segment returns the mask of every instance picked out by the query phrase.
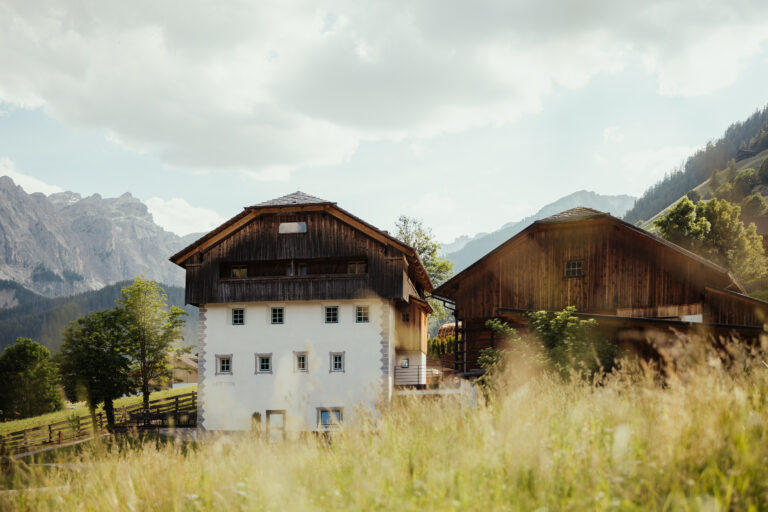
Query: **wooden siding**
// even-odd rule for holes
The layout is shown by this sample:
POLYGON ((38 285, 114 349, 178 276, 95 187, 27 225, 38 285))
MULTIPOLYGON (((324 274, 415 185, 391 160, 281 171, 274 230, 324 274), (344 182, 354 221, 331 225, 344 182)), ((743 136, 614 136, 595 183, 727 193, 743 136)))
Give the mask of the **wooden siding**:
POLYGON ((738 326, 761 326, 768 321, 768 306, 759 301, 744 297, 740 297, 730 292, 711 288, 707 288, 704 312, 704 321, 708 323, 733 325, 738 326))
MULTIPOLYGON (((727 285, 729 277, 698 261, 609 220, 601 218, 587 221, 535 225, 524 232, 505 247, 466 271, 449 290, 448 296, 454 299, 461 319, 484 319, 497 317, 499 308, 557 311, 572 305, 582 312, 624 316, 629 311, 637 311, 652 318, 668 317, 669 310, 677 308, 685 314, 700 314, 706 286, 722 287, 727 285), (566 262, 571 260, 582 261, 583 276, 565 277, 566 262)), ((727 308, 718 305, 718 317, 723 324, 744 321, 738 306, 727 308)), ((739 325, 757 325, 753 317, 750 323, 739 325)))
POLYGON ((186 302, 192 304, 256 301, 314 300, 374 297, 408 300, 409 293, 417 289, 407 276, 408 261, 398 249, 369 237, 333 216, 322 212, 310 212, 297 215, 265 214, 250 220, 229 236, 208 247, 192 261, 186 263, 186 302), (315 274, 291 277, 276 274, 278 269, 293 261, 318 261, 324 258, 333 261, 359 260, 367 262, 367 274, 315 274), (278 234, 279 222, 307 221, 307 232, 300 234, 278 234), (249 278, 231 279, 222 269, 239 262, 248 265, 249 278))

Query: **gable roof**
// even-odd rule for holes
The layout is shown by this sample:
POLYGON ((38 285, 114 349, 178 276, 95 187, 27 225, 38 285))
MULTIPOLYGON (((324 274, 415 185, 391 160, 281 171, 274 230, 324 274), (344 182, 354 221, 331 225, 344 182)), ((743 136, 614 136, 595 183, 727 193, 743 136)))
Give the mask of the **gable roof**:
POLYGON ((301 192, 296 192, 250 206, 244 207, 242 212, 238 214, 192 243, 169 258, 174 263, 183 267, 189 257, 208 248, 260 215, 266 213, 316 211, 320 211, 328 213, 356 229, 386 245, 391 245, 404 253, 409 265, 409 274, 426 292, 433 292, 433 287, 422 261, 416 250, 386 232, 379 229, 341 208, 334 202, 329 201, 301 192))
POLYGON ((742 285, 736 280, 731 271, 713 262, 639 227, 612 216, 608 213, 584 207, 576 207, 536 221, 495 248, 458 274, 440 286, 434 293, 438 296, 453 286, 479 264, 491 257, 516 240, 540 226, 563 223, 588 221, 598 219, 604 219, 636 233, 654 242, 696 261, 716 273, 721 274, 724 279, 730 282, 729 286, 735 286, 742 294, 747 292, 742 285))

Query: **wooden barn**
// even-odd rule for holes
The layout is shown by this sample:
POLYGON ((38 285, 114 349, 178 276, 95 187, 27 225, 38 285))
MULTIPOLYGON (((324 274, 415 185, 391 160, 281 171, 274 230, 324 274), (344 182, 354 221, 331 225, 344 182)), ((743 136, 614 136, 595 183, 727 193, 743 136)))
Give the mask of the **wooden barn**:
POLYGON ((454 302, 457 323, 461 322, 455 357, 456 372, 476 372, 479 350, 499 343, 485 326, 487 319, 499 318, 516 327, 525 327, 525 313, 542 310, 559 311, 569 306, 575 306, 580 316, 594 318, 622 342, 643 342, 652 333, 669 333, 673 330, 704 329, 718 335, 737 334, 742 337, 756 338, 763 330, 763 323, 768 317, 768 303, 749 297, 731 272, 695 254, 608 214, 587 208, 574 208, 535 222, 438 288, 434 294, 454 302))

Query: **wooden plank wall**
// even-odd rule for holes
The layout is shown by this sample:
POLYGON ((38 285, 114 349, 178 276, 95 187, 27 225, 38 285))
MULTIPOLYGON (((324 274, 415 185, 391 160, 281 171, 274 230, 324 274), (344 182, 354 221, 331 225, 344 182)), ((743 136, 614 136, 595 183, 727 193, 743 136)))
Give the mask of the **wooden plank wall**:
POLYGON ((618 309, 639 309, 662 312, 670 306, 700 304, 704 298, 704 287, 712 281, 723 287, 724 277, 698 261, 687 257, 627 229, 608 222, 593 222, 546 225, 525 234, 471 270, 458 284, 454 299, 463 319, 494 318, 498 307, 531 310, 558 310, 574 305, 579 311, 615 315, 618 309), (583 277, 565 277, 567 260, 583 260, 583 277))
POLYGON ((192 304, 226 302, 335 299, 369 297, 400 298, 407 300, 403 284, 403 273, 407 271, 407 262, 403 254, 392 246, 385 246, 332 216, 319 212, 296 215, 269 214, 258 217, 219 243, 207 249, 196 262, 187 264, 186 288, 186 302, 192 304), (261 278, 232 280, 219 278, 221 265, 238 262, 269 262, 317 258, 344 258, 367 260, 368 273, 363 275, 338 275, 261 278), (307 222, 307 233, 283 235, 278 234, 279 223, 300 221, 307 222))

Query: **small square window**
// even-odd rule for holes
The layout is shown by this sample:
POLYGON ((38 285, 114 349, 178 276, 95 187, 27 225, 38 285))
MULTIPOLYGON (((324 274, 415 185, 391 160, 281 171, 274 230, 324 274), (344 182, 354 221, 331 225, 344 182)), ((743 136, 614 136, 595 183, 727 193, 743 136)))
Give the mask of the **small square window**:
POLYGON ((247 266, 243 265, 235 265, 231 267, 230 276, 232 278, 247 278, 247 266))
POLYGON ((405 322, 410 322, 410 316, 409 312, 403 312, 402 315, 402 321, 405 322))
POLYGON ((232 324, 235 325, 244 325, 244 309, 240 308, 234 308, 236 309, 232 309, 232 324))
POLYGON ((271 310, 271 324, 284 324, 284 308, 280 307, 272 307, 271 310))
POLYGON ((331 306, 325 308, 325 323, 339 323, 339 310, 338 306, 331 306))
POLYGON ((407 358, 405 358, 401 360, 401 368, 409 368, 409 359, 407 358))
POLYGON ((342 408, 318 408, 318 426, 322 428, 327 429, 338 427, 342 421, 342 408))
POLYGON ((307 357, 307 352, 295 352, 295 368, 294 368, 296 372, 308 372, 307 357))
POLYGON ((330 372, 345 372, 345 364, 344 360, 345 353, 343 352, 330 353, 330 372))
POLYGON ((265 373, 272 373, 271 357, 271 353, 267 354, 256 354, 256 374, 265 373))
POLYGON ((216 374, 232 374, 232 355, 216 355, 216 374))
POLYGON ((299 263, 297 266, 297 275, 300 276, 306 276, 307 274, 307 264, 305 263, 299 263))
POLYGON ((367 264, 364 262, 348 262, 348 274, 363 274, 367 273, 367 264))
POLYGON ((583 260, 570 260, 566 262, 566 271, 565 273, 566 277, 578 277, 583 276, 583 260))
POLYGON ((356 323, 369 323, 369 306, 356 306, 356 323))

